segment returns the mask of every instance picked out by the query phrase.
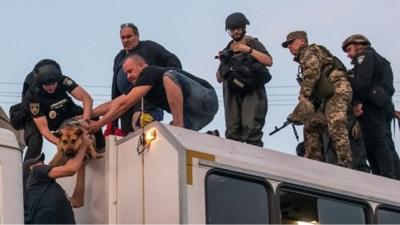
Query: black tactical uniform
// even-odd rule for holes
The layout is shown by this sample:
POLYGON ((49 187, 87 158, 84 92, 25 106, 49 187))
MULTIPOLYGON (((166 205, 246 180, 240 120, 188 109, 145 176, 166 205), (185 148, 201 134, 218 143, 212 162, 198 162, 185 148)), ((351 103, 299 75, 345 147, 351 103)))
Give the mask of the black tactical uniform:
MULTIPOLYGON (((83 114, 83 108, 76 105, 68 94, 72 92, 78 85, 70 78, 62 75, 58 81, 57 87, 54 93, 50 94, 43 90, 43 88, 36 85, 35 87, 28 90, 24 97, 23 103, 25 108, 30 114, 32 118, 46 116, 50 132, 58 129, 64 120, 83 114)), ((94 134, 96 138, 96 148, 101 149, 106 145, 101 130, 100 130, 94 134)), ((27 154, 34 156, 38 156, 41 152, 41 148, 32 148, 29 145, 27 154)), ((32 142, 26 144, 38 142, 34 139, 39 135, 36 134, 31 137, 32 142)), ((32 133, 40 131, 32 129, 28 131, 32 133)))
POLYGON ((364 113, 358 118, 360 122, 367 152, 367 156, 371 167, 372 173, 395 179, 400 179, 399 174, 399 159, 394 147, 390 129, 390 123, 394 114, 394 106, 392 101, 392 97, 394 93, 393 80, 393 75, 390 62, 380 55, 373 49, 373 48, 369 47, 352 59, 354 67, 354 78, 352 85, 354 92, 353 102, 358 102, 362 103, 364 113))
MULTIPOLYGON (((29 115, 26 119, 24 126, 24 140, 27 147, 26 153, 24 157, 24 161, 30 159, 35 158, 40 154, 43 144, 43 138, 31 117, 29 115)), ((22 97, 22 102, 23 100, 25 95, 30 89, 35 87, 35 74, 33 71, 29 73, 25 79, 23 86, 22 97)))
MULTIPOLYGON (((128 53, 124 50, 121 50, 116 56, 114 60, 113 74, 112 91, 112 99, 113 99, 125 93, 132 88, 132 84, 128 81, 122 67, 125 58, 127 54, 134 53, 139 55, 143 57, 146 61, 148 65, 154 65, 162 67, 172 67, 180 69, 182 68, 180 61, 177 56, 173 54, 157 43, 152 41, 140 41, 138 45, 128 53)), ((132 124, 132 114, 136 111, 140 111, 140 104, 136 104, 135 106, 130 109, 125 113, 121 117, 121 127, 123 131, 127 133, 133 131, 132 124)), ((162 118, 162 110, 156 108, 145 102, 145 106, 146 110, 150 112, 154 111, 156 113, 161 114, 161 120, 162 118)), ((152 113, 154 118, 158 121, 157 116, 152 113)), ((113 123, 117 128, 117 120, 113 123)))

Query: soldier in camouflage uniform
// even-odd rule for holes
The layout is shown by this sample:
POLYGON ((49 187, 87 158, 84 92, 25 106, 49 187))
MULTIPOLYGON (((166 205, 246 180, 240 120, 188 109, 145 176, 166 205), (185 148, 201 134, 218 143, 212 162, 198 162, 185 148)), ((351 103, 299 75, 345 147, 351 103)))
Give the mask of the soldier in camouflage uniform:
POLYGON ((322 161, 322 134, 327 127, 333 142, 338 159, 338 165, 351 168, 352 158, 348 133, 346 126, 347 122, 347 118, 346 114, 352 98, 352 90, 349 82, 346 77, 346 69, 343 64, 324 47, 314 44, 308 45, 307 33, 303 31, 296 31, 288 34, 286 41, 282 43, 282 46, 289 49, 291 53, 295 56, 294 61, 298 62, 302 77, 301 87, 299 95, 299 101, 306 100, 313 102, 315 109, 315 116, 304 124, 305 157, 322 161))

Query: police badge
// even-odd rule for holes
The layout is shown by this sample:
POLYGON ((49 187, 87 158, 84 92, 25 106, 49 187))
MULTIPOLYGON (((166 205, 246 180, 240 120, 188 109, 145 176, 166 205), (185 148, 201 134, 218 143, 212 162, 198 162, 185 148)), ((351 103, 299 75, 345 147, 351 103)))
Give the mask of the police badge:
POLYGON ((51 110, 49 113, 49 118, 51 119, 55 119, 57 115, 56 111, 55 110, 51 110))
POLYGON ((64 85, 68 86, 72 86, 74 82, 70 79, 69 78, 65 78, 63 82, 64 85))
POLYGON ((30 103, 30 110, 33 115, 37 115, 39 113, 40 109, 40 104, 38 103, 30 103))
POLYGON ((362 64, 363 60, 364 62, 365 56, 363 55, 358 57, 357 58, 357 62, 358 64, 362 64))

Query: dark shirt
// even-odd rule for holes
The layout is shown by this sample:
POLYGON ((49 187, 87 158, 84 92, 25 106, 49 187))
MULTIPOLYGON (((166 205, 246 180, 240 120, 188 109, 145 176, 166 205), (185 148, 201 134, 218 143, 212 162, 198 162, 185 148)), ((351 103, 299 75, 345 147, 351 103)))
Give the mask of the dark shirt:
MULTIPOLYGON (((245 39, 246 45, 260 52, 269 56, 270 56, 269 52, 267 51, 265 47, 257 38, 249 36, 245 36, 245 39)), ((230 49, 230 47, 233 42, 233 40, 229 42, 225 49, 230 49)))
POLYGON ((145 41, 140 41, 137 47, 131 50, 127 54, 125 50, 121 50, 117 55, 114 60, 112 90, 112 100, 120 95, 125 93, 132 88, 132 84, 127 80, 126 75, 123 70, 122 66, 125 56, 130 53, 135 53, 139 55, 145 59, 148 65, 156 65, 162 67, 169 67, 182 68, 180 61, 177 56, 173 54, 157 43, 152 41, 147 40, 145 41))
POLYGON ((36 78, 36 76, 34 72, 33 71, 29 73, 26 77, 23 84, 22 97, 22 99, 30 88, 35 86, 36 78))
POLYGON ((390 64, 390 62, 380 55, 372 48, 369 47, 359 54, 351 61, 354 66, 354 78, 352 82, 353 94, 353 104, 362 102, 364 113, 358 118, 361 123, 363 129, 368 130, 373 130, 374 135, 384 135, 386 123, 392 119, 394 111, 394 106, 391 100, 395 90, 393 84, 393 73, 390 64), (376 87, 382 87, 384 94, 379 94, 378 97, 373 97, 372 93, 373 93, 376 87))
POLYGON ((388 96, 392 97, 394 93, 393 80, 393 73, 390 64, 390 62, 376 52, 373 48, 369 47, 352 60, 352 64, 354 65, 354 70, 355 78, 353 83, 352 81, 354 100, 360 101, 367 105, 369 101, 368 97, 372 87, 377 86, 382 86, 382 87, 388 96))
POLYGON ((26 186, 26 197, 27 211, 25 214, 25 223, 38 224, 75 224, 74 216, 71 204, 66 193, 60 185, 55 180, 50 178, 48 174, 52 167, 45 165, 38 165, 33 168, 28 178, 26 186))
POLYGON ((28 89, 24 97, 23 103, 25 108, 30 114, 31 117, 34 118, 45 116, 48 121, 50 130, 54 130, 58 129, 58 127, 65 119, 73 117, 77 114, 76 110, 81 110, 72 100, 68 93, 70 93, 78 86, 73 80, 66 76, 62 76, 60 80, 54 93, 50 94, 44 91, 42 87, 35 86, 35 88, 28 89))
MULTIPOLYGON (((170 70, 174 70, 191 79, 195 81, 201 85, 207 88, 211 89, 213 88, 208 82, 189 73, 183 70, 178 69, 169 67, 147 66, 149 67, 144 68, 136 82, 134 86, 150 86, 152 87, 148 93, 144 96, 144 100, 147 101, 156 107, 163 109, 170 113, 171 112, 165 92, 165 89, 163 83, 163 76, 166 71, 170 70)), ((183 97, 186 98, 185 94, 183 97)))

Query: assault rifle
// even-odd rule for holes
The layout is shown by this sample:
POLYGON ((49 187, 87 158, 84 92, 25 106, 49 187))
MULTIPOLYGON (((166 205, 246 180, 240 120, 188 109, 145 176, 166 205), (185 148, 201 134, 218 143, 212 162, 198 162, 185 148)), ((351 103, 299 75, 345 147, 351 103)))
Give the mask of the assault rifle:
POLYGON ((269 136, 271 136, 278 132, 287 126, 291 124, 293 129, 293 132, 295 136, 297 141, 299 142, 299 136, 297 131, 295 127, 296 124, 289 120, 286 120, 283 124, 283 125, 279 127, 275 126, 275 128, 271 133, 270 131, 269 136))

